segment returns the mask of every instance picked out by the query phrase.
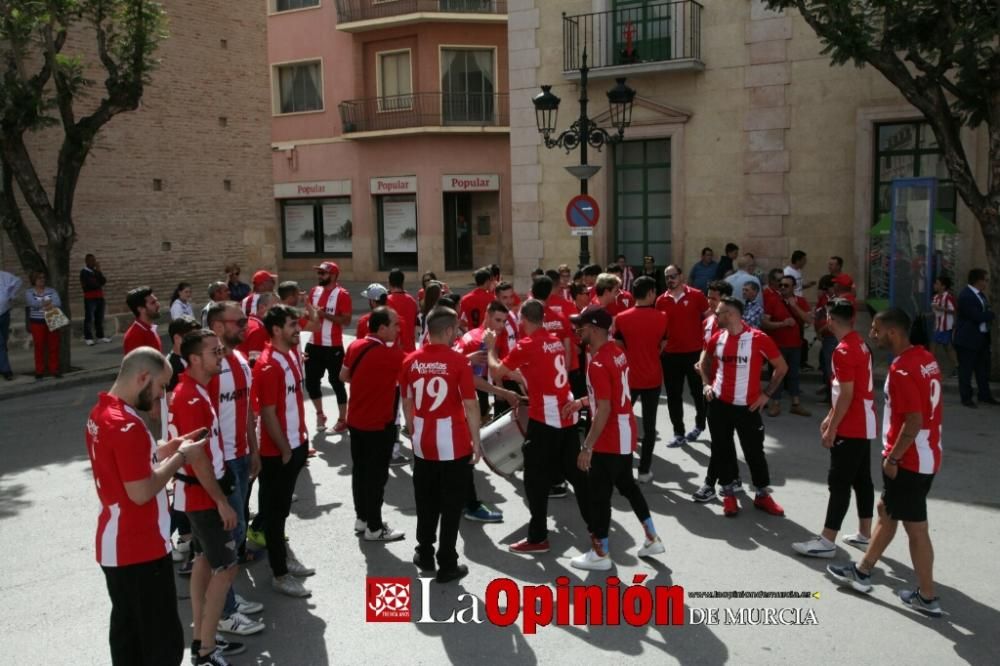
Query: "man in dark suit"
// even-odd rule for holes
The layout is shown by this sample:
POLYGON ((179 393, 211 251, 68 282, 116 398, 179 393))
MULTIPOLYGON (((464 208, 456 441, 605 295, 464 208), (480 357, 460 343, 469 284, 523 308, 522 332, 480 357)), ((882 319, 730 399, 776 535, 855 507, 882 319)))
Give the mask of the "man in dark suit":
POLYGON ((954 345, 958 358, 958 373, 961 402, 964 406, 974 408, 978 406, 972 399, 972 377, 975 373, 979 403, 1000 404, 993 398, 988 384, 990 369, 991 329, 995 314, 990 308, 985 292, 988 280, 986 269, 975 268, 969 271, 968 284, 958 295, 957 310, 957 318, 954 335, 954 345))

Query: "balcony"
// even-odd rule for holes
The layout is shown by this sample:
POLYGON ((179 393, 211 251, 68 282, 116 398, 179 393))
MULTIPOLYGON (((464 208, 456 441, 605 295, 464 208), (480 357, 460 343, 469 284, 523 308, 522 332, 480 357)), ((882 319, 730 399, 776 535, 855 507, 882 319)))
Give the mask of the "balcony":
POLYGON ((704 69, 700 51, 702 5, 692 0, 681 0, 594 13, 563 17, 563 63, 564 77, 571 80, 578 79, 584 51, 591 69, 590 78, 610 78, 652 72, 677 71, 699 71, 704 69))
POLYGON ((345 138, 373 138, 389 135, 429 133, 500 133, 509 132, 509 95, 493 93, 410 93, 412 94, 344 101, 338 106, 345 138))
POLYGON ((337 29, 346 32, 361 32, 405 25, 427 21, 461 23, 507 23, 507 0, 337 0, 337 29))

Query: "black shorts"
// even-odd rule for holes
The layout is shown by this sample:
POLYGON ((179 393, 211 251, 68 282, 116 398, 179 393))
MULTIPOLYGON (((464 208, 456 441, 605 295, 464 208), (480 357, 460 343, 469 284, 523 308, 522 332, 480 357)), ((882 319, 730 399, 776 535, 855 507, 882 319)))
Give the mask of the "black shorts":
POLYGON ((929 492, 934 478, 934 474, 922 474, 898 468, 895 479, 890 479, 883 473, 884 488, 881 497, 890 518, 906 522, 925 522, 927 518, 926 498, 929 492))
POLYGON ((221 517, 216 509, 185 512, 191 524, 193 537, 192 548, 195 555, 203 554, 207 559, 212 571, 218 573, 237 564, 237 555, 236 544, 231 531, 224 529, 221 517))

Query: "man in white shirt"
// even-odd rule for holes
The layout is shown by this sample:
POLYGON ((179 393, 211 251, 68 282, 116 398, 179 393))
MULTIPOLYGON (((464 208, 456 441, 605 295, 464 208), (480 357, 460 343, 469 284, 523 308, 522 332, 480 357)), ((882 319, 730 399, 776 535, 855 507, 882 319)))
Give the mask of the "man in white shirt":
POLYGON ((804 282, 802 271, 807 262, 807 256, 805 251, 797 250, 792 253, 791 257, 790 264, 784 268, 784 275, 795 278, 795 283, 794 296, 803 296, 803 291, 816 285, 815 281, 804 282))
POLYGON ((8 358, 7 349, 10 327, 10 312, 14 298, 20 289, 23 280, 10 273, 0 270, 0 374, 8 381, 13 380, 13 373, 8 358))
POLYGON ((735 265, 736 271, 732 274, 725 278, 725 282, 731 285, 733 290, 733 296, 743 302, 743 285, 749 282, 757 284, 757 294, 755 302, 763 308, 763 298, 761 294, 761 286, 759 280, 747 270, 751 265, 753 261, 748 255, 742 255, 736 259, 735 265))

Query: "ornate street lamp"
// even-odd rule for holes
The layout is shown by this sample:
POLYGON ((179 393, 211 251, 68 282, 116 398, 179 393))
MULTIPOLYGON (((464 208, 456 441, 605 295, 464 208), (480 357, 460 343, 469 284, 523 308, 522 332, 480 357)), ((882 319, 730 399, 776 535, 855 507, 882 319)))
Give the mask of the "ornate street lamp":
MULTIPOLYGON (((580 179, 580 194, 588 194, 587 180, 599 171, 600 166, 588 164, 587 157, 588 146, 601 150, 604 145, 611 145, 623 140, 625 128, 630 127, 635 90, 627 86, 624 78, 617 78, 615 86, 607 92, 612 125, 617 134, 611 134, 587 116, 587 89, 589 68, 587 64, 587 55, 584 49, 580 70, 580 114, 570 127, 553 138, 556 128, 556 123, 560 99, 551 92, 551 85, 541 85, 542 91, 531 99, 535 108, 537 127, 547 148, 561 147, 568 153, 579 147, 580 152, 580 164, 566 167, 571 174, 580 179)), ((588 236, 580 236, 580 267, 590 263, 588 236)))

